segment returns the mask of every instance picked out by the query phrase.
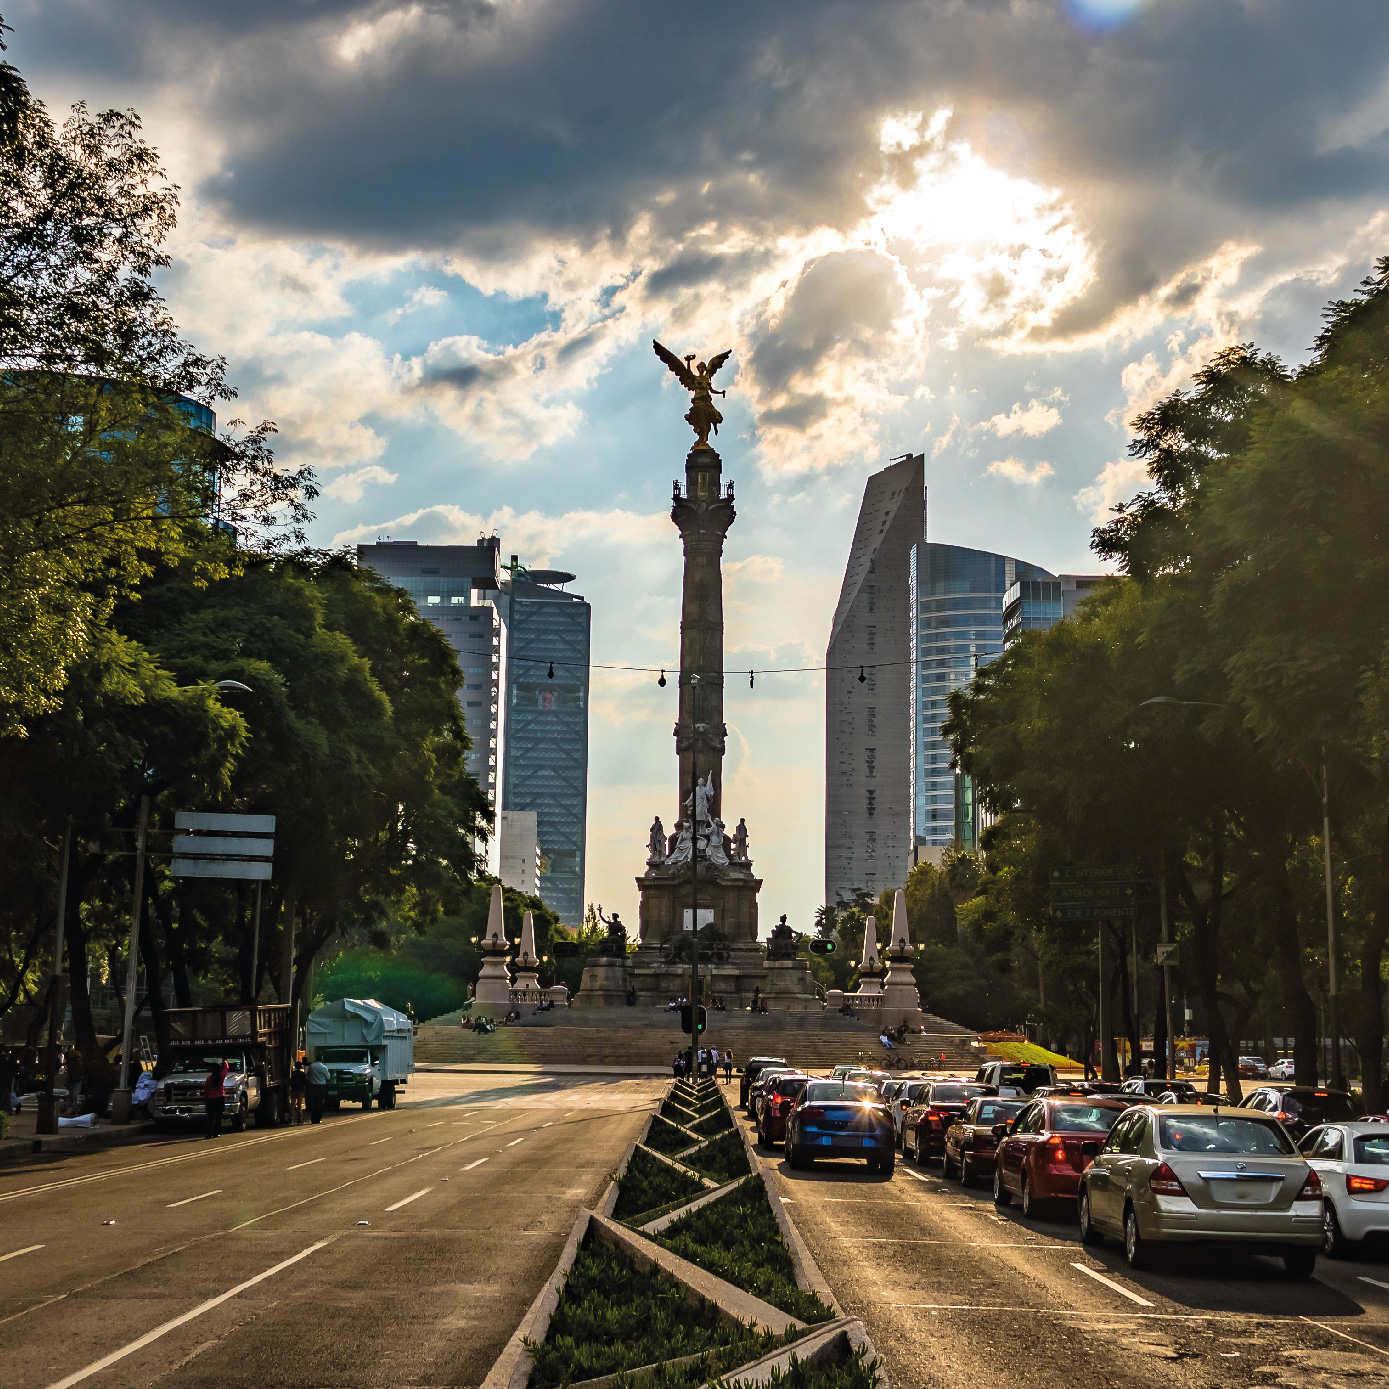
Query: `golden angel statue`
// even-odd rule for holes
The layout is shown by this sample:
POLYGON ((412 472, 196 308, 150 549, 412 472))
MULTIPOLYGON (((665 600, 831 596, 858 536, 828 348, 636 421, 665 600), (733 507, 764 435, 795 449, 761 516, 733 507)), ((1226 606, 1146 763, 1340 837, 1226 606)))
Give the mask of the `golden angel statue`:
POLYGON ((696 447, 709 447, 708 438, 711 428, 716 435, 724 418, 713 402, 712 395, 726 395, 726 391, 716 390, 712 385, 712 378, 731 355, 731 350, 721 352, 704 361, 695 362, 695 354, 689 354, 682 359, 654 339, 653 346, 656 354, 676 377, 680 384, 694 395, 691 407, 685 418, 697 435, 696 447))

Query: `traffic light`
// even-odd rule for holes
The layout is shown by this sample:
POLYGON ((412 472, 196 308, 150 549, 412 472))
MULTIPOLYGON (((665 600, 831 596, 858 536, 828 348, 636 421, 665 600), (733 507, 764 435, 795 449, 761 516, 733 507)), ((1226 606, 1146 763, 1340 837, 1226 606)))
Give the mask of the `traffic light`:
POLYGON ((836 945, 832 939, 822 938, 815 938, 809 944, 810 952, 817 955, 828 955, 835 953, 836 945))
POLYGON ((694 1025, 692 1030, 692 1008, 688 1004, 682 1006, 681 1013, 682 1031, 689 1035, 692 1031, 696 1034, 703 1033, 706 1029, 706 1009, 702 1004, 693 1010, 695 1015, 693 1021, 694 1025))

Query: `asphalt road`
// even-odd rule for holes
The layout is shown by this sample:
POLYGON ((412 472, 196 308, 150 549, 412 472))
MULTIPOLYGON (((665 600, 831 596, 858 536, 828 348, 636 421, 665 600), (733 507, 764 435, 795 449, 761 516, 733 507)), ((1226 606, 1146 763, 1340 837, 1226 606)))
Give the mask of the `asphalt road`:
POLYGON ((596 1200, 663 1083, 647 1080, 503 1077, 417 1074, 395 1111, 343 1109, 320 1124, 204 1139, 184 1137, 0 1168, 0 1357, 6 1389, 255 1386, 477 1385, 551 1271, 579 1208, 596 1200))
POLYGON ((862 1317, 886 1363, 895 1389, 1065 1385, 1065 1389, 1112 1389, 1116 1386, 1277 1386, 1281 1389, 1389 1386, 1389 1262, 1320 1260, 1311 1282, 1286 1281, 1280 1261, 1188 1253, 1155 1272, 1131 1273, 1115 1242, 1093 1249, 1082 1246, 1069 1209, 1030 1224, 1014 1209, 997 1210, 988 1193, 941 1180, 938 1168, 920 1169, 899 1160, 893 1177, 869 1176, 863 1162, 830 1161, 793 1173, 776 1154, 761 1158, 845 1312, 862 1317))

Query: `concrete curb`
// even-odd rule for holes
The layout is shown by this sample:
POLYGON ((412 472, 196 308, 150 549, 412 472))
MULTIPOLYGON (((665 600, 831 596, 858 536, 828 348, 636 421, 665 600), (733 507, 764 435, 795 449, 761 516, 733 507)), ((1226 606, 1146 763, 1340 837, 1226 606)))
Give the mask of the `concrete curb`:
POLYGON ((685 1166, 676 1160, 647 1147, 640 1143, 636 1146, 641 1148, 644 1153, 675 1169, 683 1174, 699 1181, 708 1189, 712 1189, 717 1185, 712 1180, 685 1166))
POLYGON ((634 1076, 660 1076, 668 1073, 669 1067, 633 1065, 570 1065, 566 1064, 544 1065, 537 1063, 469 1063, 447 1062, 417 1062, 414 1070, 441 1073, 476 1074, 540 1074, 599 1075, 610 1074, 634 1076))
POLYGON ((59 1154, 138 1143, 155 1136, 157 1132, 152 1122, 134 1125, 122 1125, 118 1127, 11 1139, 0 1141, 0 1163, 20 1161, 38 1154, 59 1154))
POLYGON ((741 1177, 697 1198, 691 1202, 638 1228, 641 1234, 652 1235, 660 1233, 675 1221, 720 1199, 734 1190, 749 1178, 741 1177))
MULTIPOLYGON (((880 1378, 879 1389, 890 1389, 890 1380, 862 1322, 856 1318, 844 1317, 820 1326, 788 1347, 771 1353, 736 1370, 730 1371, 720 1377, 724 1384, 766 1385, 770 1383, 774 1372, 784 1376, 789 1370, 793 1355, 802 1364, 818 1366, 847 1357, 860 1347, 866 1347, 870 1355, 877 1357, 880 1378)), ((707 1384, 701 1389, 711 1389, 707 1384)))

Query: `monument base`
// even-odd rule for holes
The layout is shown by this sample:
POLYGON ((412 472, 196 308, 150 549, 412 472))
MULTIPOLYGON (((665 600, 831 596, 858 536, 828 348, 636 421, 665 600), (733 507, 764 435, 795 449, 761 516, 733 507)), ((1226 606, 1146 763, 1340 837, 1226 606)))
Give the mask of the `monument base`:
POLYGON ((627 958, 612 956, 592 956, 587 961, 581 979, 579 993, 572 999, 571 1007, 579 1009, 609 1008, 626 1004, 629 979, 627 958))

